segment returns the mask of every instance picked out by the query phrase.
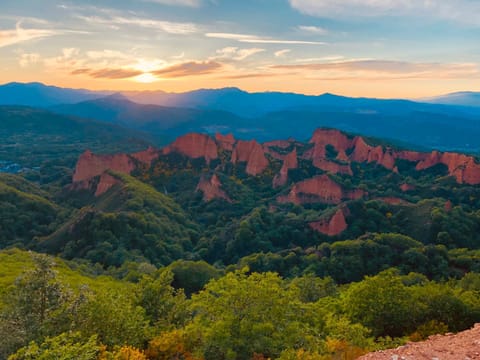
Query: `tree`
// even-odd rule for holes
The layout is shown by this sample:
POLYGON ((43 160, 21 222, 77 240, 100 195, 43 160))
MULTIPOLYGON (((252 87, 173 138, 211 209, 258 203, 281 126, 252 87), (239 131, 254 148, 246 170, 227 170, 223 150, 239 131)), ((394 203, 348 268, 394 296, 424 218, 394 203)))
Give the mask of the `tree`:
POLYGON ((413 300, 410 292, 407 287, 403 284, 401 279, 396 270, 390 269, 372 277, 367 277, 361 282, 352 284, 344 294, 343 303, 344 311, 352 322, 358 322, 363 325, 372 330, 373 336, 400 336, 414 329, 414 324, 411 320, 416 318, 415 312, 421 311, 413 300))
POLYGON ((192 296, 192 309, 196 314, 194 320, 186 329, 189 339, 196 343, 205 359, 249 359, 255 354, 262 354, 267 357, 277 357, 285 349, 315 348, 319 341, 319 333, 322 321, 314 311, 312 305, 300 302, 297 290, 286 288, 284 281, 275 273, 254 273, 248 276, 245 269, 231 273, 217 280, 212 280, 199 295, 192 296))
POLYGON ((144 309, 136 304, 133 292, 128 294, 123 291, 110 289, 105 289, 94 294, 90 294, 86 302, 81 305, 78 312, 78 317, 80 321, 76 324, 76 329, 82 332, 83 336, 89 336, 97 334, 100 341, 109 347, 125 345, 130 345, 138 347, 143 346, 148 336, 149 330, 148 320, 147 320, 144 309))
POLYGON ((175 290, 171 285, 174 275, 169 269, 161 269, 156 278, 145 276, 138 285, 137 290, 138 303, 145 311, 151 325, 156 326, 159 330, 163 331, 184 325, 190 314, 187 308, 186 300, 183 289, 175 290))
POLYGON ((61 284, 54 269, 55 264, 51 257, 41 254, 35 254, 33 258, 34 268, 20 275, 4 297, 5 306, 0 316, 0 357, 4 358, 10 353, 32 341, 43 341, 45 336, 54 336, 68 329, 68 322, 63 321, 68 310, 68 303, 72 296, 65 286, 61 284))
POLYGON ((96 360, 100 350, 100 346, 98 345, 96 336, 92 336, 86 340, 77 332, 72 333, 64 333, 52 338, 48 338, 40 345, 33 341, 27 346, 22 348, 8 358, 8 360, 60 360, 64 359, 87 360, 96 360))

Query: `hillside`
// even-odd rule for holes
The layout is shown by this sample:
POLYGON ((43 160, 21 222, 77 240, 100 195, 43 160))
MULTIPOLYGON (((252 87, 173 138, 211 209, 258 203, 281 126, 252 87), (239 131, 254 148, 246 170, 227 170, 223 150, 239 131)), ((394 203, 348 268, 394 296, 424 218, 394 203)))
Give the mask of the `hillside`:
POLYGON ((262 143, 235 139, 232 135, 186 134, 162 149, 151 147, 141 152, 98 155, 87 150, 79 157, 72 177, 63 189, 49 185, 41 188, 20 178, 4 177, 5 216, 1 220, 3 229, 10 229, 11 219, 18 217, 37 225, 29 233, 24 225, 3 235, 2 248, 15 243, 27 248, 45 251, 71 259, 84 259, 105 266, 120 266, 126 261, 147 261, 159 266, 182 258, 238 267, 246 265, 257 271, 275 271, 287 277, 312 271, 319 276, 332 276, 337 282, 348 283, 392 266, 400 267, 403 272, 416 271, 436 280, 480 269, 478 258, 480 247, 480 218, 477 210, 480 206, 480 165, 474 157, 457 153, 419 152, 392 147, 377 141, 328 129, 317 129, 307 144, 292 139, 262 143), (28 216, 20 217, 17 212, 28 209, 28 216), (371 252, 381 255, 372 260, 371 252))
POLYGON ((98 359, 104 352, 133 354, 143 360, 175 356, 217 359, 219 355, 246 360, 254 357, 284 359, 303 357, 352 359, 377 349, 396 348, 410 340, 422 340, 435 333, 464 331, 479 322, 480 220, 480 163, 472 156, 450 152, 420 152, 391 146, 381 141, 330 129, 317 129, 307 143, 292 139, 263 142, 236 139, 233 135, 189 133, 162 148, 150 147, 139 152, 100 154, 87 150, 80 155, 66 187, 35 183, 17 175, 0 175, 3 211, 0 221, 1 236, 0 267, 3 289, 0 294, 0 356, 23 360, 24 354, 90 354, 88 360, 98 359), (37 306, 37 285, 51 292, 47 307, 37 306), (34 251, 44 252, 60 257, 56 266, 34 251), (31 253, 17 251, 13 246, 29 249, 31 253), (12 233, 10 224, 18 224, 12 233))
MULTIPOLYGON (((148 134, 114 125, 100 122, 55 114, 46 110, 16 106, 0 106, 0 162, 11 165, 12 172, 31 172, 31 178, 43 182, 51 182, 70 175, 69 171, 74 166, 76 158, 87 149, 106 152, 133 151, 143 149, 151 143, 152 139, 148 134)), ((0 168, 5 167, 8 172, 8 166, 0 166, 0 168)))
MULTIPOLYGON (((87 202, 87 206, 83 207, 72 215, 67 222, 51 235, 39 239, 33 246, 44 251, 60 255, 68 259, 77 258, 84 258, 96 263, 107 265, 121 266, 125 261, 147 261, 160 265, 167 265, 178 258, 189 258, 188 254, 192 247, 192 237, 196 232, 196 227, 187 217, 181 208, 170 198, 141 182, 127 175, 106 172, 101 176, 96 187, 95 198, 87 202)), ((74 189, 81 192, 80 186, 74 189)))
POLYGON ((391 266, 402 266, 407 271, 420 271, 430 276, 441 276, 476 269, 479 265, 475 257, 480 245, 478 221, 480 166, 473 157, 454 153, 425 153, 392 148, 361 137, 348 135, 335 130, 316 130, 308 144, 292 140, 261 143, 254 141, 235 140, 232 136, 191 134, 179 138, 167 147, 133 154, 97 155, 87 152, 80 157, 74 173, 72 189, 87 191, 93 199, 101 199, 115 189, 115 185, 105 179, 108 170, 132 175, 175 200, 198 226, 192 250, 194 258, 227 264, 247 264, 259 271, 273 270, 288 275, 292 270, 286 266, 286 249, 294 250, 297 266, 301 269, 315 269, 318 275, 329 275, 344 283, 380 271, 386 260, 391 266), (406 242, 400 258, 389 253, 402 238, 386 240, 371 233, 398 233, 413 239, 406 242), (366 243, 390 254, 375 264, 369 259, 363 249, 366 243), (355 265, 339 268, 336 261, 351 256, 358 258, 355 265), (315 258, 310 255, 321 247, 315 258), (259 257, 264 258, 263 265, 257 262, 259 257), (276 259, 267 266, 265 260, 276 259), (457 248, 471 249, 458 252, 457 248))

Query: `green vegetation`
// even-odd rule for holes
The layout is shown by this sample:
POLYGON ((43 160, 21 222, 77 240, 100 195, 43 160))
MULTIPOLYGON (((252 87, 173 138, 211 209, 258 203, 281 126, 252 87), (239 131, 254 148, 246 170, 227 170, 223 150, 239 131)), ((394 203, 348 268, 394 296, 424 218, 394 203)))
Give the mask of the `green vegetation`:
MULTIPOLYGON (((271 182, 281 167, 281 161, 269 158, 271 164, 259 177, 245 174, 245 163, 231 164, 229 151, 222 151, 218 160, 191 159, 175 153, 160 156, 149 169, 140 167, 130 175, 108 172, 117 182, 99 196, 94 196, 98 177, 89 183, 69 188, 72 164, 83 145, 103 151, 137 149, 143 142, 130 141, 114 128, 97 129, 101 136, 83 137, 76 131, 87 131, 92 124, 58 116, 44 130, 45 138, 38 158, 40 169, 17 175, 0 174, 0 264, 0 358, 23 359, 57 359, 59 354, 79 359, 352 359, 367 351, 400 344, 408 339, 420 340, 434 333, 464 330, 480 319, 480 187, 457 183, 448 176, 444 165, 418 172, 409 161, 397 161, 398 174, 371 163, 352 163, 353 175, 329 175, 347 191, 358 188, 366 191, 366 197, 333 205, 320 203, 294 204, 280 202, 277 197, 288 194, 292 183, 325 173, 303 158, 299 160, 299 168, 290 171, 287 185, 274 189, 271 182), (199 180, 216 174, 231 202, 219 199, 206 202, 197 188, 199 180), (341 208, 348 228, 335 236, 326 236, 309 225, 329 218, 341 208), (103 133, 110 145, 101 147, 103 133), (48 137, 52 134, 60 137, 57 143, 48 137), (407 191, 401 191, 401 184, 409 184, 407 191), (35 252, 50 253, 55 259, 35 252)), ((45 119, 48 113, 24 108, 2 109, 10 133, 6 147, 0 149, 33 168, 34 156, 27 151, 34 139, 28 128, 45 119), (17 155, 9 151, 13 135, 22 145, 17 155), (21 126, 12 120, 25 119, 21 126)), ((337 150, 327 145, 326 155, 333 159, 337 150)))
POLYGON ((43 183, 58 181, 65 185, 70 181, 71 171, 79 155, 88 148, 94 152, 130 152, 142 150, 152 143, 152 139, 145 133, 100 122, 55 114, 45 110, 16 106, 0 106, 0 160, 17 163, 27 172, 30 179, 43 183))
MULTIPOLYGON (((435 282, 418 273, 403 275, 396 269, 389 269, 349 285, 339 286, 330 278, 321 278, 311 275, 286 280, 273 272, 257 273, 246 268, 213 278, 187 298, 182 289, 174 289, 174 273, 168 268, 144 272, 138 282, 119 281, 106 276, 92 277, 71 269, 74 265, 43 255, 16 250, 0 252, 0 272, 10 274, 2 278, 4 291, 0 296, 0 356, 11 360, 72 358, 87 359, 267 359, 313 358, 318 359, 352 359, 368 351, 403 343, 409 338, 415 340, 424 339, 433 333, 464 330, 480 320, 480 273, 470 273, 458 280, 435 282)), ((179 263, 171 269, 204 269, 204 274, 212 272, 202 263, 179 263)))

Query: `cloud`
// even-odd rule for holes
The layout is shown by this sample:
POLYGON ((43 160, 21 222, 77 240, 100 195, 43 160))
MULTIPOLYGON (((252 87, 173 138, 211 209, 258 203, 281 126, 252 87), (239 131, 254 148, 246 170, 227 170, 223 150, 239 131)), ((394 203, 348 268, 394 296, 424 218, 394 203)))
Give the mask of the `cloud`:
POLYGON ((79 65, 83 60, 79 59, 80 51, 78 48, 63 48, 61 55, 54 57, 44 59, 43 62, 45 66, 55 71, 59 69, 71 69, 71 68, 79 65))
POLYGON ((480 70, 478 64, 468 63, 451 64, 433 63, 416 63, 401 61, 377 60, 355 60, 351 61, 333 62, 308 64, 280 65, 273 65, 271 69, 297 71, 315 79, 335 80, 358 79, 370 79, 374 80, 393 79, 452 79, 480 77, 480 70))
POLYGON ((20 55, 19 64, 22 68, 29 66, 29 65, 38 63, 40 59, 40 54, 36 53, 25 53, 20 55))
POLYGON ((475 0, 344 0, 340 1, 336 0, 289 0, 290 5, 295 9, 302 13, 312 16, 331 18, 337 18, 364 17, 369 18, 387 16, 403 16, 420 17, 425 19, 434 18, 453 21, 475 25, 480 25, 480 18, 477 13, 480 13, 480 2, 475 0))
POLYGON ((225 47, 225 48, 217 50, 216 52, 218 56, 218 58, 227 58, 232 59, 238 61, 246 59, 246 58, 258 53, 263 52, 266 50, 261 48, 256 48, 240 49, 237 47, 225 47))
POLYGON ((182 63, 168 66, 164 68, 153 71, 151 73, 158 76, 166 78, 170 78, 201 75, 212 73, 222 68, 222 64, 218 62, 214 61, 204 61, 202 62, 192 61, 182 63))
POLYGON ((172 34, 176 34, 185 35, 194 33, 198 31, 197 25, 193 23, 175 22, 151 19, 146 18, 115 16, 108 17, 88 16, 79 16, 76 17, 92 24, 102 24, 111 26, 117 28, 122 25, 131 26, 135 26, 149 29, 153 29, 172 34))
POLYGON ((291 52, 291 49, 285 49, 277 51, 274 53, 275 57, 284 57, 287 53, 291 52))
POLYGON ((157 3, 158 4, 174 6, 195 7, 200 7, 203 1, 199 0, 142 0, 145 2, 157 3))
POLYGON ((87 57, 94 60, 105 59, 129 59, 132 57, 122 52, 114 50, 105 49, 101 51, 87 51, 86 53, 87 57))
MULTIPOLYGON (((345 59, 344 56, 338 55, 332 55, 330 56, 319 57, 313 58, 303 58, 295 59, 295 62, 333 62, 343 60, 345 59)), ((367 59, 363 59, 361 60, 365 60, 367 59)), ((351 61, 353 60, 348 60, 351 61)))
POLYGON ((270 44, 283 44, 292 45, 296 44, 303 45, 325 45, 324 42, 296 40, 270 39, 272 38, 261 37, 254 35, 241 34, 231 33, 206 33, 205 35, 206 37, 223 39, 229 39, 234 40, 245 43, 270 44))
POLYGON ((12 45, 19 43, 28 41, 38 39, 54 36, 59 34, 59 32, 53 30, 43 29, 25 29, 21 27, 21 22, 17 22, 16 29, 12 30, 0 30, 0 48, 12 45))
POLYGON ((272 77, 278 77, 278 74, 274 73, 245 73, 241 74, 238 74, 222 76, 222 79, 242 79, 253 78, 272 77))
POLYGON ((108 68, 100 69, 81 68, 74 70, 69 74, 74 75, 87 75, 94 78, 117 79, 125 79, 134 77, 142 74, 143 72, 138 70, 130 69, 117 68, 117 69, 112 68, 112 69, 108 68))
POLYGON ((324 35, 328 34, 328 30, 325 29, 321 27, 314 26, 310 26, 300 25, 302 26, 298 26, 298 28, 300 31, 312 34, 319 35, 324 35))
POLYGON ((181 52, 180 54, 174 55, 171 56, 172 59, 177 59, 175 60, 183 59, 185 56, 185 52, 181 52))

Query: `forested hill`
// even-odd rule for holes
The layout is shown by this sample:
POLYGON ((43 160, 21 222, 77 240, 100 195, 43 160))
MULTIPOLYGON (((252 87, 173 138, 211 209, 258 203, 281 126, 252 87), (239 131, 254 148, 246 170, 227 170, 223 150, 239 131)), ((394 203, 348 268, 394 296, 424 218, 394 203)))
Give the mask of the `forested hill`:
POLYGON ((423 339, 434 333, 463 330, 480 321, 479 287, 480 255, 480 165, 475 157, 451 152, 417 152, 392 146, 380 140, 356 136, 329 129, 318 129, 307 143, 291 139, 260 143, 254 140, 237 140, 231 135, 186 134, 162 149, 150 147, 138 152, 101 154, 86 151, 79 157, 70 177, 36 179, 30 171, 19 175, 0 174, 0 247, 0 273, 5 274, 0 295, 0 356, 16 353, 11 359, 27 359, 30 354, 69 354, 73 358, 98 359, 133 356, 137 359, 189 358, 194 359, 308 358, 317 359, 354 358, 368 351, 396 346, 410 339, 423 339), (55 266, 51 259, 13 249, 15 247, 58 256, 55 266), (46 291, 48 296, 42 304, 31 300, 46 291))
POLYGON ((100 155, 87 151, 80 156, 69 184, 60 189, 51 184, 45 187, 19 185, 26 181, 15 176, 2 177, 2 247, 15 245, 60 255, 68 259, 85 259, 104 267, 121 266, 128 261, 146 261, 161 267, 179 259, 204 260, 212 264, 239 267, 246 265, 256 271, 275 271, 287 277, 314 271, 319 276, 331 276, 338 282, 346 283, 395 265, 405 272, 416 271, 436 280, 478 269, 480 165, 474 157, 455 153, 424 153, 391 147, 377 140, 346 134, 336 130, 318 129, 306 144, 292 139, 262 143, 235 139, 232 135, 187 134, 162 149, 150 148, 141 152, 100 155), (28 230, 17 219, 33 220, 28 230))

